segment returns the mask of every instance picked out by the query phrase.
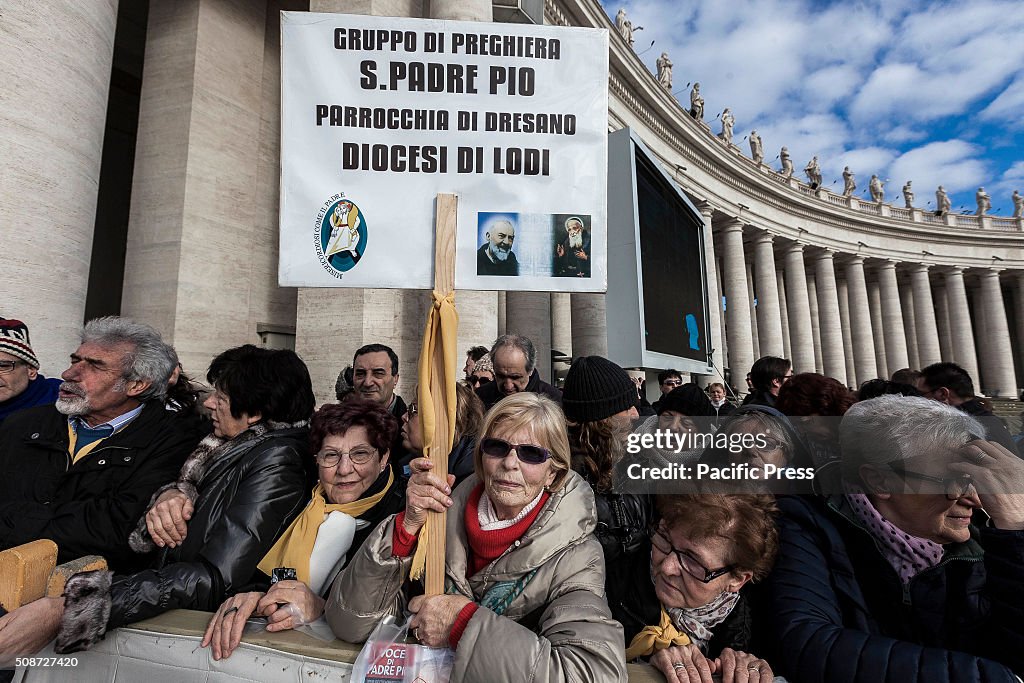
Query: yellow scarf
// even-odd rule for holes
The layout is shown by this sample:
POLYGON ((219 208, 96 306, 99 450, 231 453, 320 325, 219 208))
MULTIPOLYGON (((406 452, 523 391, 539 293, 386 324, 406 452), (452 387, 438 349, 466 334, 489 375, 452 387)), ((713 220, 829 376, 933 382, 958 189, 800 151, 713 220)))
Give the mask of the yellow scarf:
POLYGON ((338 511, 353 517, 357 517, 372 508, 383 499, 395 481, 393 473, 389 465, 387 483, 383 490, 372 496, 343 504, 328 504, 325 499, 322 486, 319 482, 313 490, 311 501, 282 535, 258 565, 259 570, 270 576, 274 568, 281 567, 296 568, 297 579, 309 585, 309 562, 320 525, 331 512, 338 511))
POLYGON ((686 634, 677 630, 664 608, 661 611, 660 622, 658 626, 646 626, 634 637, 626 651, 626 660, 630 661, 638 657, 649 656, 660 650, 676 645, 680 646, 689 644, 691 640, 686 634))

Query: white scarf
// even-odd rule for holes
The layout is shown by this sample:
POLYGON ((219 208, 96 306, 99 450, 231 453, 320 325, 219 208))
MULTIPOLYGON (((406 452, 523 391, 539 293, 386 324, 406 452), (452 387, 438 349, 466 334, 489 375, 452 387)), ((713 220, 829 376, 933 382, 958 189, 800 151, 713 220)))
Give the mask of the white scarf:
POLYGON ((486 492, 482 491, 478 507, 478 520, 481 530, 485 531, 489 531, 507 528, 514 525, 526 517, 539 503, 544 492, 543 489, 534 500, 530 503, 517 515, 513 518, 508 520, 500 520, 495 509, 486 492))

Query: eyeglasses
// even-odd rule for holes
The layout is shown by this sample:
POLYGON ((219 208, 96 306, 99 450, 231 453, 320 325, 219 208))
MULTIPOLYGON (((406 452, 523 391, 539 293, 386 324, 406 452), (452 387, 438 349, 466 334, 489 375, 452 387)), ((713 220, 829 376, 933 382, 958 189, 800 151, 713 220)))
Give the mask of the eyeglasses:
POLYGON ((942 478, 904 469, 898 465, 890 465, 890 469, 903 478, 910 478, 942 485, 945 496, 949 501, 955 501, 967 494, 973 484, 973 480, 970 474, 965 473, 953 478, 942 478))
POLYGON ((551 458, 552 455, 549 450, 540 446, 531 444, 512 444, 502 439, 487 437, 481 441, 481 453, 496 458, 506 458, 511 450, 515 450, 517 457, 521 462, 529 464, 540 464, 551 458))
POLYGON ((662 383, 663 385, 677 387, 683 384, 681 380, 675 379, 669 379, 662 383))
POLYGON ((472 375, 467 380, 469 384, 476 386, 482 386, 494 381, 490 378, 476 376, 472 375))
POLYGON ((0 363, 0 374, 8 374, 12 372, 23 361, 11 360, 2 360, 0 363))
POLYGON ((407 404, 407 415, 410 417, 418 415, 418 403, 414 401, 407 404))
POLYGON ((335 451, 331 451, 321 452, 316 455, 316 459, 319 465, 323 467, 336 467, 341 461, 346 454, 353 465, 363 465, 371 461, 379 452, 375 449, 359 447, 346 453, 335 451))
POLYGON ((730 572, 734 569, 734 565, 730 565, 715 570, 711 570, 707 568, 687 551, 676 549, 672 544, 670 539, 658 528, 652 528, 651 533, 652 546, 663 555, 674 554, 682 569, 692 577, 706 584, 717 578, 730 572))

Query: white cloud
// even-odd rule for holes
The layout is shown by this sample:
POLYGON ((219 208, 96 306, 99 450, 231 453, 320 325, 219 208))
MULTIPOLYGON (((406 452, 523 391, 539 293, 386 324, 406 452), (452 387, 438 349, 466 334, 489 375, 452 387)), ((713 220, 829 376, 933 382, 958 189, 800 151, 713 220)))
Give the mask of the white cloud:
POLYGON ((981 119, 991 121, 1000 121, 1009 127, 1016 128, 1024 126, 1024 81, 1024 75, 1019 75, 1012 83, 979 114, 981 119))
POLYGON ((888 171, 893 180, 902 183, 909 178, 922 191, 933 189, 942 184, 948 192, 958 192, 983 185, 991 175, 983 160, 977 158, 984 150, 978 146, 959 140, 951 140, 929 143, 903 153, 890 164, 888 171))

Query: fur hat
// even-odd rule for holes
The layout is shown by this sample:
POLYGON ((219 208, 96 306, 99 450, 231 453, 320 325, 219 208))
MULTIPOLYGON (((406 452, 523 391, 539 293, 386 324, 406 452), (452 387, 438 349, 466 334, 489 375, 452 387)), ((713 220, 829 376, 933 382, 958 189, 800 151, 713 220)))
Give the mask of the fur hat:
POLYGON ((599 356, 578 357, 572 364, 566 376, 563 389, 562 408, 567 418, 574 422, 589 422, 601 420, 636 406, 638 402, 638 395, 636 386, 628 374, 621 367, 607 359, 599 356))
POLYGON ((14 356, 26 362, 35 369, 39 368, 39 362, 30 344, 28 327, 20 320, 0 318, 0 351, 14 356))

